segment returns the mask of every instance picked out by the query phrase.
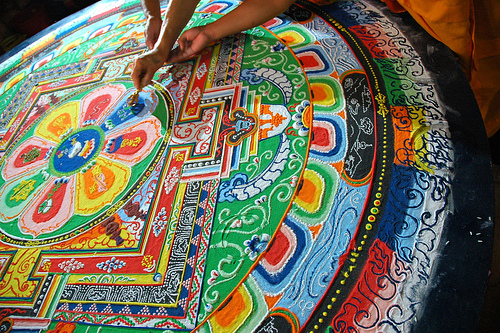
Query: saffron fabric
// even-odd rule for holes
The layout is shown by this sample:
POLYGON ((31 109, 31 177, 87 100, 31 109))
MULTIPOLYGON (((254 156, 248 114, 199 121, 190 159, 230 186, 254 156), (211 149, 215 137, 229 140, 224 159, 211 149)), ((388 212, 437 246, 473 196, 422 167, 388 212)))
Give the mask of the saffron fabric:
POLYGON ((459 62, 468 78, 480 108, 488 136, 493 136, 500 128, 500 2, 496 0, 383 0, 393 12, 408 11, 412 16, 427 32, 450 48, 457 56, 459 62))

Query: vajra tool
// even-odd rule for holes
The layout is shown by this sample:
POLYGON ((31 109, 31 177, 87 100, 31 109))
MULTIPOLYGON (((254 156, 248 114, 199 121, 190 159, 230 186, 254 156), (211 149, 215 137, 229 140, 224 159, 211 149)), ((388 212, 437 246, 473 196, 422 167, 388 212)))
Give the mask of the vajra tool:
POLYGON ((127 104, 132 107, 132 106, 136 106, 137 104, 138 103, 140 90, 137 90, 129 96, 127 100, 127 104))

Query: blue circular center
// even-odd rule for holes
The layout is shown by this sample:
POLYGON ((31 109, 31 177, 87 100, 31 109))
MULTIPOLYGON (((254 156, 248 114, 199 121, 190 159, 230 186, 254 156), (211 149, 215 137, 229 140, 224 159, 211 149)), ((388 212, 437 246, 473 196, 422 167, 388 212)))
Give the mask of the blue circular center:
POLYGON ((104 132, 100 127, 94 126, 89 126, 73 132, 61 142, 52 154, 51 163, 51 170, 57 174, 62 175, 68 175, 76 173, 83 168, 97 156, 101 150, 104 143, 104 132))

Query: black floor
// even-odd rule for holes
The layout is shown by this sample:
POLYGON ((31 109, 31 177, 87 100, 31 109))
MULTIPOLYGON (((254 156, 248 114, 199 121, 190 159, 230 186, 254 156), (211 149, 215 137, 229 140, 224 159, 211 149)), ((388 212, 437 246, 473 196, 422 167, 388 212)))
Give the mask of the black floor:
POLYGON ((99 0, 2 0, 0 8, 0 55, 5 53, 23 41, 62 19, 98 1, 99 0))
POLYGON ((493 137, 489 139, 490 149, 492 160, 493 177, 495 189, 495 216, 494 239, 493 253, 491 269, 491 274, 488 282, 488 286, 479 327, 477 332, 482 333, 493 333, 500 332, 500 130, 493 137))

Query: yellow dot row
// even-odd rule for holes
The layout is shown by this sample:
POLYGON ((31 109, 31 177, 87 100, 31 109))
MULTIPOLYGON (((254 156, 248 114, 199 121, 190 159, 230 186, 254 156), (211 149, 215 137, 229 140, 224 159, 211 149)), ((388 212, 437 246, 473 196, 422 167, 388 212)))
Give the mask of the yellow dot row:
MULTIPOLYGON (((360 244, 351 254, 349 259, 352 264, 347 271, 342 274, 344 278, 340 281, 341 285, 345 284, 350 275, 349 273, 356 268, 356 257, 358 257, 360 252, 362 251, 368 237, 368 233, 373 229, 373 223, 377 221, 377 216, 380 212, 379 206, 382 204, 381 200, 383 196, 382 191, 383 182, 386 174, 387 160, 387 119, 385 113, 380 113, 383 117, 383 127, 384 125, 383 134, 382 167, 378 181, 378 186, 373 203, 373 207, 369 210, 370 214, 367 218, 368 223, 366 223, 365 228, 366 230, 362 237, 360 244)), ((364 52, 361 52, 367 63, 375 82, 375 90, 380 93, 380 86, 372 66, 364 52)), ((328 312, 325 311, 320 318, 317 319, 318 324, 313 325, 314 329, 308 333, 315 333, 315 330, 319 330, 319 324, 322 324, 326 320, 323 318, 328 316, 328 312)), ((332 297, 327 307, 328 310, 332 310, 335 302, 336 304, 337 298, 336 297, 332 297)), ((331 19, 328 21, 338 28, 343 28, 340 23, 335 20, 331 19)), ((354 38, 352 38, 353 43, 361 50, 362 49, 354 38)), ((338 295, 342 292, 339 288, 334 292, 338 295)), ((344 29, 341 29, 349 35, 351 34, 344 29)))

